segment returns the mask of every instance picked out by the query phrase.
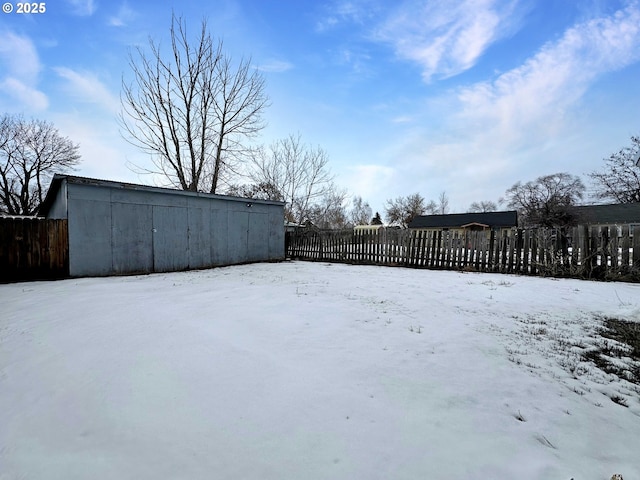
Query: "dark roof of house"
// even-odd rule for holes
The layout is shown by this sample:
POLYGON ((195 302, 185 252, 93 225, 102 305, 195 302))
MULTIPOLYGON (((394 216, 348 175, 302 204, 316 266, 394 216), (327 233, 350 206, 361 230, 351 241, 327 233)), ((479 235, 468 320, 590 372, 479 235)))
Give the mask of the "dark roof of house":
POLYGON ((409 228, 456 228, 471 224, 478 224, 485 225, 489 227, 513 227, 517 226, 517 211, 498 211, 496 212, 474 213, 448 214, 446 215, 427 215, 415 217, 409 224, 409 228))
POLYGON ((60 174, 55 174, 52 180, 48 191, 44 200, 40 206, 38 211, 38 215, 45 216, 53 204, 57 193, 61 186, 63 181, 74 184, 90 185, 102 187, 144 191, 151 192, 166 193, 187 196, 199 197, 217 199, 226 199, 232 201, 237 201, 266 204, 284 205, 284 202, 245 198, 222 195, 188 191, 181 190, 163 187, 159 187, 122 182, 83 177, 60 174))
POLYGON ((624 204, 590 205, 573 207, 572 211, 576 216, 576 224, 600 225, 613 224, 631 224, 640 223, 640 203, 628 203, 624 204))

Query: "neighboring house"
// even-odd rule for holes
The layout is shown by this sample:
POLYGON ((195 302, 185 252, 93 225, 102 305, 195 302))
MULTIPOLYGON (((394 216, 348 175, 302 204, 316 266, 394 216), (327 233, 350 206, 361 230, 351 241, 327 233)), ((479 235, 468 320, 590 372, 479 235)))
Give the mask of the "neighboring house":
POLYGON ((429 215, 417 216, 410 222, 408 228, 423 231, 447 231, 455 237, 463 237, 467 232, 478 231, 485 231, 488 233, 492 231, 500 232, 517 227, 517 211, 496 211, 498 212, 469 213, 438 215, 429 215))
POLYGON ((69 272, 70 276, 88 276, 175 271, 251 262, 284 260, 284 203, 177 190, 65 175, 55 175, 39 213, 48 218, 68 220, 69 272))
POLYGON ((601 226, 617 226, 620 234, 621 226, 629 226, 631 235, 633 235, 634 230, 640 230, 640 203, 626 203, 624 204, 617 204, 595 205, 577 206, 572 208, 572 213, 575 217, 574 222, 578 225, 601 226))
POLYGON ((386 228, 382 225, 358 225, 353 227, 354 234, 358 235, 359 234, 374 234, 380 232, 384 232, 386 228))

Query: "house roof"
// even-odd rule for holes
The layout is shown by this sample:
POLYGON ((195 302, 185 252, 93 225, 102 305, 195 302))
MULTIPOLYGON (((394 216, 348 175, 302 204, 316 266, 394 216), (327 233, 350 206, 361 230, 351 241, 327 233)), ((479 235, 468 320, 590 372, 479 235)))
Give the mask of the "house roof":
POLYGON ((231 201, 246 202, 250 201, 251 203, 260 204, 284 205, 284 202, 245 198, 207 193, 187 191, 169 188, 144 185, 76 176, 59 174, 55 174, 52 180, 48 191, 44 200, 39 208, 38 214, 45 217, 54 202, 56 195, 64 180, 69 184, 91 185, 91 186, 153 192, 205 198, 219 199, 223 199, 231 201))
POLYGON ((573 207, 572 211, 575 215, 577 224, 603 225, 610 224, 631 224, 640 223, 640 203, 627 203, 624 204, 590 205, 584 206, 579 206, 573 207))
POLYGON ((409 228, 459 228, 471 224, 477 224, 486 225, 490 227, 513 227, 517 226, 517 211, 498 211, 496 212, 472 213, 451 214, 443 215, 425 215, 416 217, 409 223, 409 228))

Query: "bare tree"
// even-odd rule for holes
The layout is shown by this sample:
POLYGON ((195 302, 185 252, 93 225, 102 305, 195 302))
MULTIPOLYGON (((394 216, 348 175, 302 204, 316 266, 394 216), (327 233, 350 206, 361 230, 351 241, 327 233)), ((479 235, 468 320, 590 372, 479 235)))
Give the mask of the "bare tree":
POLYGON ((326 192, 320 200, 310 207, 309 216, 309 220, 316 226, 323 229, 338 229, 347 227, 349 222, 347 212, 345 206, 345 201, 347 197, 347 191, 339 189, 334 186, 330 190, 326 192))
POLYGON ((4 115, 0 120, 0 211, 12 215, 31 215, 35 214, 44 198, 49 182, 54 173, 66 171, 76 165, 80 161, 79 146, 66 137, 63 137, 51 123, 40 120, 25 121, 21 116, 4 115))
POLYGON ((483 213, 497 211, 497 204, 492 201, 481 201, 479 202, 473 202, 470 206, 468 210, 469 213, 483 213))
POLYGON ((247 154, 248 148, 245 142, 259 133, 265 125, 261 115, 268 104, 264 79, 258 71, 252 68, 250 60, 242 59, 237 66, 224 54, 222 41, 214 42, 208 31, 206 20, 202 21, 200 33, 195 42, 190 42, 184 20, 172 15, 170 34, 170 53, 165 57, 158 43, 149 38, 150 54, 139 48, 129 56, 129 63, 133 76, 133 83, 122 82, 120 123, 126 139, 152 156, 154 167, 147 173, 160 173, 174 186, 185 190, 215 193, 224 174, 233 174, 235 162, 247 154))
POLYGON ((571 209, 583 196, 585 188, 580 178, 566 173, 558 173, 539 177, 534 181, 523 184, 519 181, 506 191, 506 198, 509 207, 517 209, 524 224, 534 226, 556 227, 571 224, 573 220, 571 209))
POLYGON ((590 173, 590 177, 595 181, 597 188, 596 196, 601 199, 611 200, 617 203, 629 203, 640 202, 640 137, 635 136, 631 137, 632 146, 623 148, 619 152, 612 154, 609 158, 605 159, 605 166, 603 171, 590 173))
POLYGON ((386 216, 388 224, 395 224, 405 228, 407 228, 412 219, 416 216, 424 214, 427 211, 424 198, 420 194, 416 193, 405 197, 399 197, 394 200, 387 200, 386 205, 386 216))
POLYGON ((355 196, 352 201, 352 207, 350 212, 350 216, 351 222, 355 225, 365 225, 369 223, 372 217, 372 210, 369 204, 363 200, 361 196, 355 196))
POLYGON ((250 166, 249 176, 256 185, 263 184, 271 185, 279 194, 282 200, 286 202, 285 215, 288 221, 301 223, 308 219, 313 205, 334 189, 333 177, 328 166, 328 156, 322 148, 309 146, 302 143, 300 133, 274 142, 268 149, 262 148, 255 152, 250 166))
POLYGON ((248 198, 268 200, 283 201, 282 194, 278 191, 277 187, 271 184, 262 182, 258 184, 241 184, 243 185, 233 184, 226 187, 225 194, 227 195, 248 198))
POLYGON ((438 198, 437 209, 437 213, 443 215, 447 214, 449 211, 449 199, 445 191, 441 192, 441 193, 438 198))

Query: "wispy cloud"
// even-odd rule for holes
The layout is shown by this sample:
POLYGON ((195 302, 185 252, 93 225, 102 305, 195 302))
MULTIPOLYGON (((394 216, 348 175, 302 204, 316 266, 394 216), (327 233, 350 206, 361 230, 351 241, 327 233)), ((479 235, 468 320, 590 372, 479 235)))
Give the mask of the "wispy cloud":
POLYGON ((619 69, 640 60, 640 7, 636 2, 610 16, 591 20, 568 29, 558 41, 546 45, 536 54, 521 66, 503 74, 493 81, 480 83, 460 91, 459 98, 463 109, 461 116, 473 121, 487 121, 500 126, 503 131, 525 131, 530 124, 539 122, 546 123, 551 119, 559 116, 579 99, 594 81, 607 72, 619 69))
POLYGON ((67 0, 67 2, 72 8, 72 14, 80 16, 91 16, 95 12, 97 8, 97 3, 93 0, 67 0))
POLYGON ((281 60, 275 60, 271 59, 273 60, 268 60, 264 63, 257 66, 257 70, 269 73, 281 73, 292 69, 294 66, 289 62, 281 60))
POLYGON ((48 105, 47 95, 38 90, 38 78, 42 67, 35 47, 28 37, 17 35, 11 32, 5 32, 0 35, 0 62, 4 64, 6 73, 0 76, 0 96, 7 96, 27 108, 38 111, 46 109, 48 105))
POLYGON ((375 0, 335 0, 326 6, 326 14, 321 17, 316 23, 316 31, 320 33, 327 31, 346 23, 353 24, 363 24, 373 16, 377 9, 375 0))
POLYGON ((80 72, 64 67, 58 67, 54 69, 58 75, 67 82, 67 88, 70 94, 85 102, 96 104, 105 110, 114 113, 118 111, 120 104, 118 97, 109 91, 109 90, 98 78, 95 74, 87 72, 80 72))
POLYGON ((129 3, 124 2, 120 6, 116 15, 108 17, 108 25, 115 27, 121 27, 125 26, 134 19, 135 19, 136 15, 135 11, 127 4, 129 3))
POLYGON ((603 76, 640 61, 640 5, 632 1, 626 8, 609 15, 574 24, 558 39, 545 45, 520 66, 504 73, 495 79, 460 88, 449 96, 432 102, 433 110, 424 114, 423 119, 438 118, 438 125, 430 124, 429 129, 415 127, 405 134, 393 156, 404 160, 397 162, 401 178, 410 178, 412 185, 420 184, 425 192, 447 189, 453 198, 468 198, 467 205, 487 191, 496 192, 493 201, 516 180, 529 180, 541 175, 567 170, 580 174, 590 169, 587 165, 575 166, 577 147, 566 140, 568 135, 574 135, 581 121, 578 115, 586 94, 603 76), (456 192, 457 185, 465 185, 464 189, 456 192), (475 193, 468 185, 478 185, 475 193))
POLYGON ((421 0, 411 0, 403 3, 377 30, 374 35, 374 39, 393 45, 398 56, 421 64, 425 81, 430 81, 433 76, 446 78, 456 75, 474 66, 478 60, 491 44, 514 31, 519 17, 515 14, 518 6, 517 0, 465 0, 457 2, 451 2, 447 0, 436 0, 428 2, 421 0))

